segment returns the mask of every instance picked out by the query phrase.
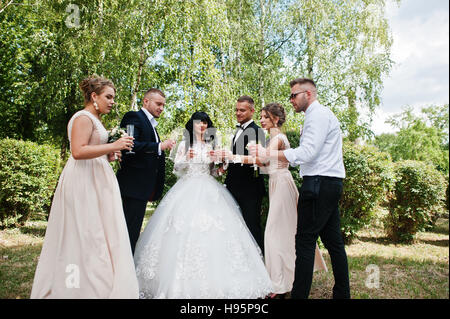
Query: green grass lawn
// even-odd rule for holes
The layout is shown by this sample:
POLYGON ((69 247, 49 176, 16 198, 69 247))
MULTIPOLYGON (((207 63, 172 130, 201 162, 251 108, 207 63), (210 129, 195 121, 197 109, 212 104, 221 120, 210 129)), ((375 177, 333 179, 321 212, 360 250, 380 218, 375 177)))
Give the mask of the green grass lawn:
MULTIPOLYGON (((385 236, 381 225, 375 224, 359 232, 356 240, 346 247, 349 264, 351 292, 352 298, 363 299, 428 299, 449 299, 449 222, 448 218, 440 218, 432 231, 418 233, 413 245, 400 245, 391 243, 385 236), (378 269, 378 285, 365 285, 368 278, 374 274, 370 269, 369 264, 378 269)), ((46 221, 29 221, 23 228, 4 230, 0 231, 0 298, 29 298, 36 266, 45 233, 46 221)), ((322 250, 329 272, 315 272, 310 298, 315 299, 328 299, 332 297, 333 278, 330 259, 326 249, 322 250)), ((150 207, 144 221, 144 227, 152 211, 150 207)), ((377 283, 373 280, 368 283, 377 283)))
MULTIPOLYGON (((349 265, 351 293, 353 299, 449 299, 449 220, 441 218, 432 231, 418 233, 414 244, 408 245, 394 244, 386 238, 381 225, 373 225, 359 232, 358 238, 346 247, 349 265), (379 271, 379 286, 370 288, 366 285, 369 275, 373 273, 368 265, 375 265, 379 271)), ((332 275, 330 257, 324 248, 322 251, 330 272, 315 272, 311 294, 311 298, 331 298, 331 293, 334 281, 332 275)))

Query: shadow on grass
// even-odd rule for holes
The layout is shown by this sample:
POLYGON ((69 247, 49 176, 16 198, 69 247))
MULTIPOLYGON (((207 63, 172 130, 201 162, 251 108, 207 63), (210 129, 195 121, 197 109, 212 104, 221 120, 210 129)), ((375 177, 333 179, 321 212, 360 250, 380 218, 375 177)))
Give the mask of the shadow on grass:
POLYGON ((386 237, 372 237, 360 235, 361 236, 357 236, 356 240, 353 242, 351 243, 357 242, 355 241, 368 242, 375 243, 383 245, 395 244, 390 238, 386 237))
POLYGON ((439 240, 430 240, 416 239, 417 244, 418 243, 422 243, 436 246, 445 247, 449 247, 449 239, 439 240))
POLYGON ((20 227, 19 229, 22 234, 26 234, 31 235, 38 237, 43 237, 45 236, 46 228, 46 224, 45 224, 41 226, 32 225, 34 226, 28 226, 28 225, 20 227))
MULTIPOLYGON (((444 262, 438 263, 431 261, 420 261, 403 257, 388 258, 375 255, 370 255, 366 256, 348 256, 351 296, 352 299, 449 299, 448 285, 449 283, 448 270, 448 264, 444 262), (366 285, 370 275, 374 275, 374 268, 368 268, 369 265, 374 265, 378 267, 378 288, 366 285)), ((322 271, 314 272, 312 285, 310 295, 310 299, 331 299, 334 280, 330 259, 327 253, 324 257, 329 271, 325 273, 322 271)))
MULTIPOLYGON (((355 239, 355 241, 367 242, 385 245, 394 244, 406 244, 404 243, 394 241, 385 235, 386 236, 375 237, 368 235, 358 235, 355 239)), ((434 227, 426 232, 431 233, 442 235, 449 235, 449 219, 440 218, 434 227)), ((413 241, 416 243, 422 243, 436 246, 445 247, 449 247, 449 239, 435 240, 428 240, 417 238, 413 241)))
MULTIPOLYGON (((395 242, 387 237, 380 237, 376 238, 364 236, 358 236, 357 240, 364 242, 374 243, 384 245, 388 245, 392 244, 399 245, 397 244, 404 245, 408 245, 405 243, 399 242, 395 242)), ((449 247, 449 239, 439 240, 433 240, 415 239, 413 243, 409 245, 413 245, 415 243, 420 243, 437 246, 444 247, 449 247)))
POLYGON ((449 220, 447 219, 439 219, 435 226, 428 232, 439 234, 449 235, 449 220))

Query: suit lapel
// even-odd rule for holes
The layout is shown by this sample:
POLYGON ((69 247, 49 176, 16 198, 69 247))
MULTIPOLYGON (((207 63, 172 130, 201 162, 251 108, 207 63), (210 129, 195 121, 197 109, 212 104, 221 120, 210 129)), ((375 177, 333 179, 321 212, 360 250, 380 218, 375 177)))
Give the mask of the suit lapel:
MULTIPOLYGON (((148 118, 144 112, 145 111, 139 110, 138 113, 142 120, 147 124, 151 134, 153 137, 154 141, 156 141, 156 137, 154 132, 157 130, 155 128, 155 131, 151 123, 148 118)), ((158 134, 158 138, 159 140, 159 136, 158 134)))
MULTIPOLYGON (((246 137, 247 135, 245 134, 248 129, 253 129, 254 125, 255 125, 254 121, 247 125, 246 127, 241 133, 237 139, 236 141, 235 137, 236 138, 237 131, 233 139, 233 143, 232 148, 233 153, 236 154, 237 152, 237 145, 243 145, 244 148, 247 146, 248 142, 248 137, 246 137), (243 141, 241 140, 244 139, 243 141)), ((247 151, 244 149, 244 154, 240 154, 243 155, 247 155, 247 151)))
MULTIPOLYGON (((255 122, 251 122, 250 124, 246 126, 246 127, 242 132, 239 137, 236 141, 233 138, 234 145, 245 136, 245 131, 252 127, 253 127, 254 123, 255 122)), ((237 135, 237 132, 236 133, 237 135)))

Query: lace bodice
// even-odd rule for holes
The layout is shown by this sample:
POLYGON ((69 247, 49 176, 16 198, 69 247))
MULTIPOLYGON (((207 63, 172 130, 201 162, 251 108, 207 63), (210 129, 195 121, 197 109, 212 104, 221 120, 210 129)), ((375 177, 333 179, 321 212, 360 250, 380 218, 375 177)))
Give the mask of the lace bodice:
POLYGON ((194 150, 195 154, 192 159, 188 159, 185 145, 185 141, 181 141, 177 148, 176 155, 174 161, 174 174, 180 178, 185 177, 189 177, 203 175, 215 175, 214 164, 209 156, 209 152, 213 149, 211 145, 207 143, 196 143, 190 148, 194 150))
POLYGON ((89 145, 96 145, 103 144, 107 143, 108 137, 108 133, 101 122, 94 115, 89 112, 85 110, 81 110, 74 114, 70 120, 67 127, 69 140, 71 143, 71 134, 74 120, 80 116, 84 115, 89 117, 93 123, 94 129, 91 136, 89 141, 89 145))

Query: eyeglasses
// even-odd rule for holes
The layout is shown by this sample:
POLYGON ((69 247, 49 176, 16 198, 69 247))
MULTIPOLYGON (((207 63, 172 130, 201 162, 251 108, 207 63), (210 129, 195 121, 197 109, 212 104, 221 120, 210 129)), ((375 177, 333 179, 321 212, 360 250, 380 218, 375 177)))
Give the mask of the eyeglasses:
POLYGON ((293 93, 291 94, 289 100, 293 99, 299 94, 307 92, 308 91, 300 91, 302 92, 293 93))

